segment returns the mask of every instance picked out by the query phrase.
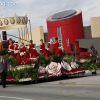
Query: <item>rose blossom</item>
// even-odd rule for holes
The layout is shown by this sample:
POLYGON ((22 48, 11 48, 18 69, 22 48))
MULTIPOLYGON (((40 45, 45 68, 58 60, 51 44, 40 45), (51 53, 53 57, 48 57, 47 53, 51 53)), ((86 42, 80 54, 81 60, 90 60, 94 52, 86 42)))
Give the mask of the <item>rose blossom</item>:
POLYGON ((52 62, 50 64, 46 66, 46 72, 50 75, 57 76, 61 75, 61 64, 60 63, 52 62))
POLYGON ((73 61, 69 64, 71 64, 71 68, 75 69, 76 68, 80 67, 79 66, 76 62, 73 61))
POLYGON ((62 68, 63 68, 68 71, 71 71, 72 68, 70 66, 67 62, 63 61, 61 63, 62 68))

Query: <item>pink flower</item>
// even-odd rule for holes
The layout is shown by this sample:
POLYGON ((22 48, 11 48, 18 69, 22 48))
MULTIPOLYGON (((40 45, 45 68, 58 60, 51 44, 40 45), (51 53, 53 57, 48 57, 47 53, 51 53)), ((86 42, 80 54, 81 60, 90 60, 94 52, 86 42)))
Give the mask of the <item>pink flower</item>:
POLYGON ((46 66, 46 72, 50 75, 57 76, 61 75, 61 64, 60 63, 52 62, 50 64, 46 66))
POLYGON ((75 69, 79 67, 79 66, 76 62, 72 61, 71 64, 71 68, 75 69))
POLYGON ((61 63, 62 68, 66 70, 67 71, 71 71, 72 68, 70 66, 67 62, 63 61, 61 63))
POLYGON ((46 70, 46 68, 41 66, 40 66, 38 70, 38 73, 41 74, 45 74, 46 70))

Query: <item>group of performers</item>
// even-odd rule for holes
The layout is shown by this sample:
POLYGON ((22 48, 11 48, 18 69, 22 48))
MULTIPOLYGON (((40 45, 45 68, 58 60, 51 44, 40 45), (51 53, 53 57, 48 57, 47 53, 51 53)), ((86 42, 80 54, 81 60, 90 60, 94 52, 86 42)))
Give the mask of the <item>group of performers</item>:
MULTIPOLYGON (((30 40, 29 44, 25 45, 23 44, 25 43, 21 43, 19 44, 15 42, 15 44, 12 39, 9 39, 9 51, 12 56, 16 59, 18 64, 22 63, 24 61, 25 63, 27 59, 33 59, 37 57, 38 55, 37 51, 32 40, 30 40)), ((53 54, 58 54, 63 55, 64 53, 64 51, 63 50, 59 48, 59 44, 57 38, 54 38, 52 44, 48 45, 46 49, 45 44, 42 38, 40 41, 41 43, 39 47, 40 47, 40 53, 42 53, 45 57, 49 57, 50 49, 50 45, 52 45, 52 51, 51 52, 55 53, 53 54)))

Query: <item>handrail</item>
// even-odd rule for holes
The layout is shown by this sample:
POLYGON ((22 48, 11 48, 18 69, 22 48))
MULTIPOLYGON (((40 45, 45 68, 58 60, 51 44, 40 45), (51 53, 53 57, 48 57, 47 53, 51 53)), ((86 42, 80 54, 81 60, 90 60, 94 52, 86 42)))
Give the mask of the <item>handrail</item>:
POLYGON ((11 36, 19 39, 29 42, 31 42, 24 39, 20 38, 16 36, 7 34, 9 36, 11 36))

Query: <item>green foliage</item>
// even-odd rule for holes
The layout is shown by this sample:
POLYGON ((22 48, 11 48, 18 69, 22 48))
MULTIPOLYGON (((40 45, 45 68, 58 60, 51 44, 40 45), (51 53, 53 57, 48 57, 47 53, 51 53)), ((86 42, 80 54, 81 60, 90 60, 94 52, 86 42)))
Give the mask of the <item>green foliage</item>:
POLYGON ((8 51, 8 49, 4 49, 0 51, 0 55, 10 55, 8 51))
POLYGON ((51 63, 52 62, 57 62, 57 63, 62 61, 62 56, 58 55, 53 55, 49 57, 51 63))
POLYGON ((16 59, 11 56, 10 56, 7 54, 6 53, 5 58, 9 59, 8 60, 10 66, 11 64, 11 67, 16 67, 16 59))
POLYGON ((96 62, 95 64, 94 62, 90 64, 89 69, 90 70, 97 70, 97 67, 98 69, 96 62))
POLYGON ((48 80, 48 74, 46 73, 44 74, 43 74, 46 80, 47 78, 48 80))
POLYGON ((80 67, 86 70, 97 70, 98 68, 97 63, 95 62, 87 62, 83 63, 79 63, 80 67))
POLYGON ((49 58, 44 57, 41 53, 41 55, 39 55, 35 63, 35 68, 37 68, 38 70, 39 66, 44 66, 45 67, 49 64, 51 63, 49 62, 61 62, 62 61, 62 57, 59 55, 55 55, 53 54, 48 57, 49 58))
POLYGON ((46 67, 46 65, 50 63, 50 59, 49 58, 45 58, 42 54, 40 55, 39 55, 35 63, 35 68, 37 68, 38 70, 39 66, 43 66, 46 67))
POLYGON ((7 76, 12 76, 12 71, 10 69, 7 73, 7 76))
POLYGON ((10 74, 12 76, 15 78, 16 81, 18 82, 20 79, 23 79, 23 78, 31 78, 32 79, 32 81, 36 81, 37 82, 37 79, 38 79, 38 72, 37 69, 32 68, 31 66, 30 68, 24 68, 24 69, 20 69, 19 71, 18 69, 12 70, 10 74), (12 75, 11 74, 12 74, 12 75))
POLYGON ((69 63, 71 63, 71 62, 74 57, 72 55, 66 54, 63 58, 63 60, 69 63))
POLYGON ((100 62, 96 62, 97 67, 100 68, 100 62))

